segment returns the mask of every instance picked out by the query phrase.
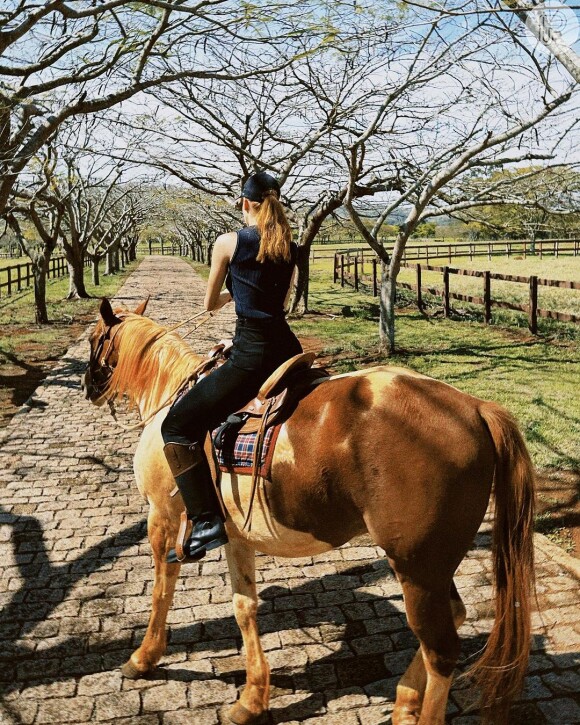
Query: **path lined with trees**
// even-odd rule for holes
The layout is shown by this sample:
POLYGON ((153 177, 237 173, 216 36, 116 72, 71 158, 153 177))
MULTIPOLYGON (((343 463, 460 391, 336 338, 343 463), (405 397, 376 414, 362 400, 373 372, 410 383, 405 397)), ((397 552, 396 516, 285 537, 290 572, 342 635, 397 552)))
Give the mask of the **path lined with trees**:
POLYGON ((258 167, 278 175, 301 242, 300 271, 293 299, 293 312, 308 309, 309 250, 324 224, 346 216, 381 260, 379 344, 392 353, 395 345, 394 289, 407 242, 427 220, 448 217, 511 234, 510 212, 525 209, 524 227, 535 236, 556 219, 578 225, 578 171, 573 151, 577 146, 578 112, 573 53, 563 53, 561 41, 551 35, 545 43, 562 65, 530 57, 517 34, 526 10, 510 6, 484 11, 474 2, 434 9, 420 4, 324 4, 308 0, 298 15, 290 2, 275 0, 264 9, 239 13, 230 3, 150 2, 147 7, 124 0, 111 0, 82 10, 71 4, 24 1, 0 10, 0 71, 8 80, 0 86, 0 216, 33 264, 38 323, 48 322, 43 297, 48 260, 58 247, 68 259, 71 298, 85 296, 82 272, 85 258, 91 260, 96 281, 102 259, 110 267, 121 250, 158 221, 170 224, 183 245, 213 229, 229 228, 238 217, 233 204, 244 178, 258 167), (394 214, 399 220, 393 254, 386 254, 380 233, 394 214), (160 202, 160 189, 175 188, 174 200, 160 202), (96 50, 91 64, 85 60, 89 49, 96 50))

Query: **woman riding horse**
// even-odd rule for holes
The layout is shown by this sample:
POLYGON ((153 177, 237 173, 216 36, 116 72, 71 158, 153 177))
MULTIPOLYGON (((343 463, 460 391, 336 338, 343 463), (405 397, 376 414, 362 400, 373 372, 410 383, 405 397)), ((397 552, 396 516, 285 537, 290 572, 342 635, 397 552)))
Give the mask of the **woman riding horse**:
POLYGON ((232 351, 226 363, 198 382, 171 407, 161 427, 165 455, 185 505, 191 526, 189 537, 182 527, 175 549, 170 551, 167 559, 169 563, 198 561, 207 551, 227 543, 227 535, 209 464, 204 451, 204 442, 208 432, 254 397, 267 377, 283 362, 302 351, 301 345, 286 322, 285 310, 298 251, 297 244, 291 241, 291 230, 279 198, 280 186, 274 177, 263 171, 249 177, 242 188, 242 206, 245 228, 219 236, 214 247, 204 306, 209 311, 217 310, 233 298, 237 319, 232 351), (228 290, 221 291, 224 281, 228 290))

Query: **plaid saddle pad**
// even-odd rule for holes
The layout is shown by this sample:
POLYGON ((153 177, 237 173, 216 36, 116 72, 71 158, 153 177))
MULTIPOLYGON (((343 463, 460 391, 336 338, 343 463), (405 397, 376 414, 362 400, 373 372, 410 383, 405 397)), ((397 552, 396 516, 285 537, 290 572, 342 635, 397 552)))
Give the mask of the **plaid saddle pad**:
MULTIPOLYGON (((248 474, 251 472, 257 436, 257 433, 226 436, 223 447, 215 448, 218 464, 222 471, 248 474)), ((264 439, 259 467, 261 476, 268 478, 275 444, 280 427, 278 424, 267 429, 264 439)), ((219 429, 215 429, 212 433, 212 438, 215 442, 215 435, 219 429)))

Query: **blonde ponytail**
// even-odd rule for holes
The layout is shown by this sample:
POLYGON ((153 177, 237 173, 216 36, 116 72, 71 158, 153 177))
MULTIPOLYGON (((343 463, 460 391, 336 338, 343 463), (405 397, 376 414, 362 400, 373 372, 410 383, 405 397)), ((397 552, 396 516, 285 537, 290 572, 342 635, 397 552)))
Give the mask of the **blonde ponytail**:
POLYGON ((275 190, 271 189, 265 192, 264 198, 258 208, 256 215, 256 223, 260 236, 260 247, 256 259, 261 262, 268 260, 279 262, 284 261, 289 262, 291 258, 290 245, 292 237, 292 232, 283 207, 275 190))

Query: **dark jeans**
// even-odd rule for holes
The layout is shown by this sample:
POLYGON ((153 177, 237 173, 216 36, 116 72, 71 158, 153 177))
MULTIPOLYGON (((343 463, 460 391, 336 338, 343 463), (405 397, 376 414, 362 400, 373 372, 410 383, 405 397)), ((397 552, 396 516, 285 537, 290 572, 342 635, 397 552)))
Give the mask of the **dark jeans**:
POLYGON ((238 317, 231 355, 227 362, 198 382, 178 401, 171 407, 160 429, 164 442, 187 443, 203 443, 207 432, 214 429, 232 413, 239 409, 256 396, 262 384, 275 369, 289 358, 302 352, 302 347, 285 320, 259 321, 238 317))

